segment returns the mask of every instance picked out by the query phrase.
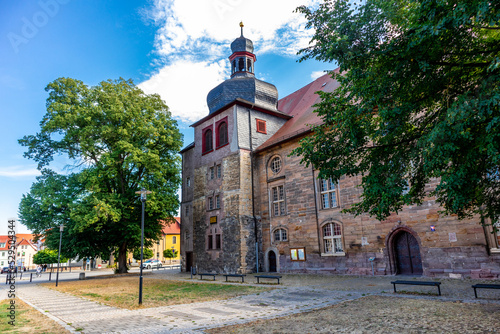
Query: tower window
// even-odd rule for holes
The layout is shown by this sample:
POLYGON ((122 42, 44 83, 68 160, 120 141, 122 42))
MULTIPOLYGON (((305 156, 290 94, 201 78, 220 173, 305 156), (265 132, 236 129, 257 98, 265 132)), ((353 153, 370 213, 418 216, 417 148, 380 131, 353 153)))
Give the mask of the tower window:
POLYGON ((228 124, 227 117, 224 117, 224 118, 220 120, 215 123, 216 133, 215 135, 216 139, 216 148, 219 148, 227 144, 228 144, 228 124))
POLYGON ((221 122, 218 127, 218 141, 217 145, 218 147, 224 145, 228 143, 227 122, 221 122))
POLYGON ((247 59, 247 70, 250 72, 252 72, 252 64, 250 59, 247 59))
POLYGON ((265 134, 267 134, 266 123, 266 121, 264 120, 256 119, 257 131, 257 132, 265 134))
POLYGON ((245 67, 244 60, 243 58, 239 58, 238 63, 238 71, 244 71, 244 65, 245 67))
POLYGON ((203 130, 203 135, 202 139, 203 141, 202 145, 203 149, 203 153, 207 153, 213 150, 213 137, 212 126, 209 127, 203 130))

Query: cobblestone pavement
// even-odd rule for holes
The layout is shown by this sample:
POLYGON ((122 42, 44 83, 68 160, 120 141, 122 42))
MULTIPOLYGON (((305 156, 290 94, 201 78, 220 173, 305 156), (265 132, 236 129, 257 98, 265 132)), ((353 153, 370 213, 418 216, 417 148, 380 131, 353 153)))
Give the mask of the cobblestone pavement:
MULTIPOLYGON (((344 301, 357 299, 366 295, 378 295, 393 296, 391 281, 395 277, 364 277, 304 275, 283 275, 283 284, 270 291, 225 300, 134 310, 126 310, 108 306, 36 285, 19 285, 19 294, 23 300, 35 307, 41 312, 62 323, 74 331, 81 330, 86 333, 202 333, 204 329, 248 322, 258 319, 266 319, 293 314, 337 304, 344 301)), ((480 291, 481 298, 476 300, 471 286, 476 281, 458 280, 441 280, 443 297, 426 294, 436 292, 434 287, 404 287, 397 290, 412 291, 418 295, 398 295, 407 298, 450 300, 459 300, 463 302, 500 303, 500 294, 498 290, 488 290, 480 291)), ((178 274, 156 274, 150 277, 166 279, 190 280, 188 275, 178 274)), ((254 281, 250 274, 246 281, 254 281)), ((202 283, 211 284, 210 280, 202 283)))

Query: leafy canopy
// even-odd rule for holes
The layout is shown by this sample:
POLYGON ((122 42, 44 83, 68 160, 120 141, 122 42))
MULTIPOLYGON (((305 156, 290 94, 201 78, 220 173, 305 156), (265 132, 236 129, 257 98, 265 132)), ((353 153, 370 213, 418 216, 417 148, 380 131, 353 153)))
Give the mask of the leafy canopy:
POLYGON ((332 93, 319 92, 322 99, 316 110, 325 123, 314 128, 314 135, 303 140, 300 147, 292 153, 303 156, 303 161, 319 169, 322 178, 361 175, 363 193, 360 201, 346 211, 356 214, 368 213, 381 220, 402 209, 403 205, 420 204, 428 196, 434 195, 446 214, 457 214, 460 219, 478 212, 492 218, 500 215, 500 19, 500 2, 487 0, 456 1, 416 0, 368 0, 360 5, 353 5, 346 1, 326 0, 316 8, 299 7, 298 11, 305 15, 309 26, 316 29, 309 47, 300 51, 302 61, 309 58, 338 63, 339 70, 331 73, 342 85, 332 93), (432 179, 438 184, 432 189, 427 186, 432 179))
MULTIPOLYGON (((58 263, 58 251, 56 250, 45 249, 37 252, 33 257, 33 263, 36 264, 47 264, 58 263)), ((66 258, 61 257, 60 260, 61 263, 68 261, 68 259, 66 258)))
POLYGON ((119 272, 126 271, 126 253, 140 245, 141 201, 135 192, 143 188, 152 191, 145 204, 145 230, 146 246, 159 237, 162 227, 161 220, 171 222, 179 204, 176 192, 180 182, 180 158, 178 154, 182 144, 182 137, 167 107, 158 95, 146 95, 129 80, 104 81, 92 87, 72 78, 59 78, 48 85, 47 112, 40 123, 41 131, 35 135, 26 136, 18 142, 27 148, 25 156, 36 161, 42 173, 27 195, 23 196, 20 206, 20 217, 23 223, 36 233, 46 235, 50 246, 58 240, 59 232, 58 225, 65 224, 63 248, 65 254, 82 257, 107 256, 113 251, 118 251, 119 272), (70 174, 60 175, 46 168, 58 154, 69 158, 70 174))
MULTIPOLYGON (((150 259, 154 257, 154 251, 149 248, 143 248, 143 260, 145 260, 150 259)), ((136 248, 138 249, 133 250, 133 258, 138 261, 140 261, 141 257, 141 252, 140 248, 136 248)))

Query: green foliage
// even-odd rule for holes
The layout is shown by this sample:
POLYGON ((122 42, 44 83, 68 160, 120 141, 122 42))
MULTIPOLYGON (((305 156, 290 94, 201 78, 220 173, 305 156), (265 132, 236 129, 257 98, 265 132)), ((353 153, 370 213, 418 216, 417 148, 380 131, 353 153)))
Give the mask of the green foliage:
MULTIPOLYGON (((33 257, 33 263, 36 264, 46 264, 57 263, 58 261, 58 252, 55 250, 47 249, 43 249, 45 250, 38 251, 33 257)), ((61 256, 60 263, 68 261, 68 259, 61 256)))
POLYGON ((176 250, 169 249, 165 249, 163 252, 163 257, 171 259, 177 257, 178 251, 176 250))
POLYGON ((381 220, 402 209, 403 205, 421 204, 426 197, 435 195, 447 214, 456 214, 462 219, 476 213, 492 218, 500 216, 500 109, 500 2, 484 0, 454 1, 367 0, 364 4, 356 6, 346 1, 325 0, 317 9, 299 7, 298 11, 306 15, 308 26, 317 29, 309 47, 301 50, 302 60, 310 58, 339 63, 339 71, 331 74, 342 84, 340 88, 331 93, 320 92, 323 101, 316 107, 325 124, 314 128, 314 135, 303 140, 300 147, 292 153, 303 156, 303 161, 320 170, 320 177, 338 179, 344 176, 362 176, 362 200, 345 211, 356 214, 368 213, 381 220), (426 185, 432 180, 437 180, 437 186, 431 191, 426 185), (404 191, 409 184, 409 192, 404 191))
MULTIPOLYGON (((154 251, 148 248, 143 248, 143 259, 145 260, 150 259, 154 257, 154 251)), ((141 250, 138 248, 133 251, 133 258, 138 261, 140 261, 141 250)))
POLYGON ((77 255, 81 258, 100 256, 107 259, 112 251, 117 251, 120 272, 126 272, 126 252, 138 247, 140 243, 141 201, 137 191, 144 187, 152 192, 145 203, 145 243, 148 247, 161 233, 161 220, 172 221, 179 204, 176 191, 180 183, 180 158, 178 154, 182 144, 182 137, 167 107, 158 95, 146 95, 129 80, 105 81, 94 87, 86 86, 83 82, 68 78, 59 78, 48 85, 47 112, 40 123, 41 129, 38 134, 26 136, 19 143, 27 148, 25 156, 36 161, 42 174, 33 185, 29 194, 23 196, 20 206, 20 219, 25 225, 36 233, 46 236, 51 248, 59 236, 58 224, 64 223, 66 227, 63 233, 63 253, 72 257, 77 255), (60 175, 46 168, 56 155, 67 155, 71 174, 60 175))

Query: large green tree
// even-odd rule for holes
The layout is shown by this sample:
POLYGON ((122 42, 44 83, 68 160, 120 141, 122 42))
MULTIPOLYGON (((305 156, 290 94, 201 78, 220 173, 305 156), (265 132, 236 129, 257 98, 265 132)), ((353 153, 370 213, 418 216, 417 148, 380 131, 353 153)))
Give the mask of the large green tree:
POLYGON ((172 222, 179 204, 176 192, 180 182, 180 159, 178 153, 182 144, 182 137, 165 104, 158 95, 147 95, 129 80, 104 81, 95 86, 89 87, 82 82, 71 78, 59 78, 48 85, 47 112, 40 123, 41 131, 35 135, 26 136, 19 142, 28 148, 25 156, 38 162, 38 168, 44 171, 28 194, 23 197, 20 207, 20 219, 25 225, 36 233, 48 236, 48 242, 56 242, 61 222, 67 226, 63 233, 65 254, 89 257, 108 255, 116 250, 118 254, 119 272, 126 272, 127 252, 140 246, 141 206, 140 196, 135 192, 143 188, 153 192, 147 197, 145 216, 145 232, 146 246, 160 237, 162 226, 161 221, 172 222), (67 156, 72 173, 67 175, 59 175, 46 168, 57 154, 67 156))
POLYGON ((362 199, 347 211, 356 214, 368 213, 381 221, 407 204, 421 204, 426 196, 435 195, 447 214, 457 214, 460 219, 478 213, 494 219, 500 215, 500 109, 500 2, 487 0, 456 1, 408 0, 367 0, 358 5, 344 1, 325 0, 318 8, 299 7, 298 11, 304 14, 308 21, 308 26, 316 29, 309 47, 300 51, 303 60, 311 58, 329 62, 337 62, 340 68, 337 74, 331 73, 342 85, 332 93, 321 92, 322 102, 316 107, 325 124, 314 128, 314 135, 302 140, 301 147, 293 152, 303 156, 303 161, 319 169, 322 177, 338 179, 342 176, 362 175, 362 199), (426 185, 432 180, 437 180, 436 187, 430 192, 426 185))

